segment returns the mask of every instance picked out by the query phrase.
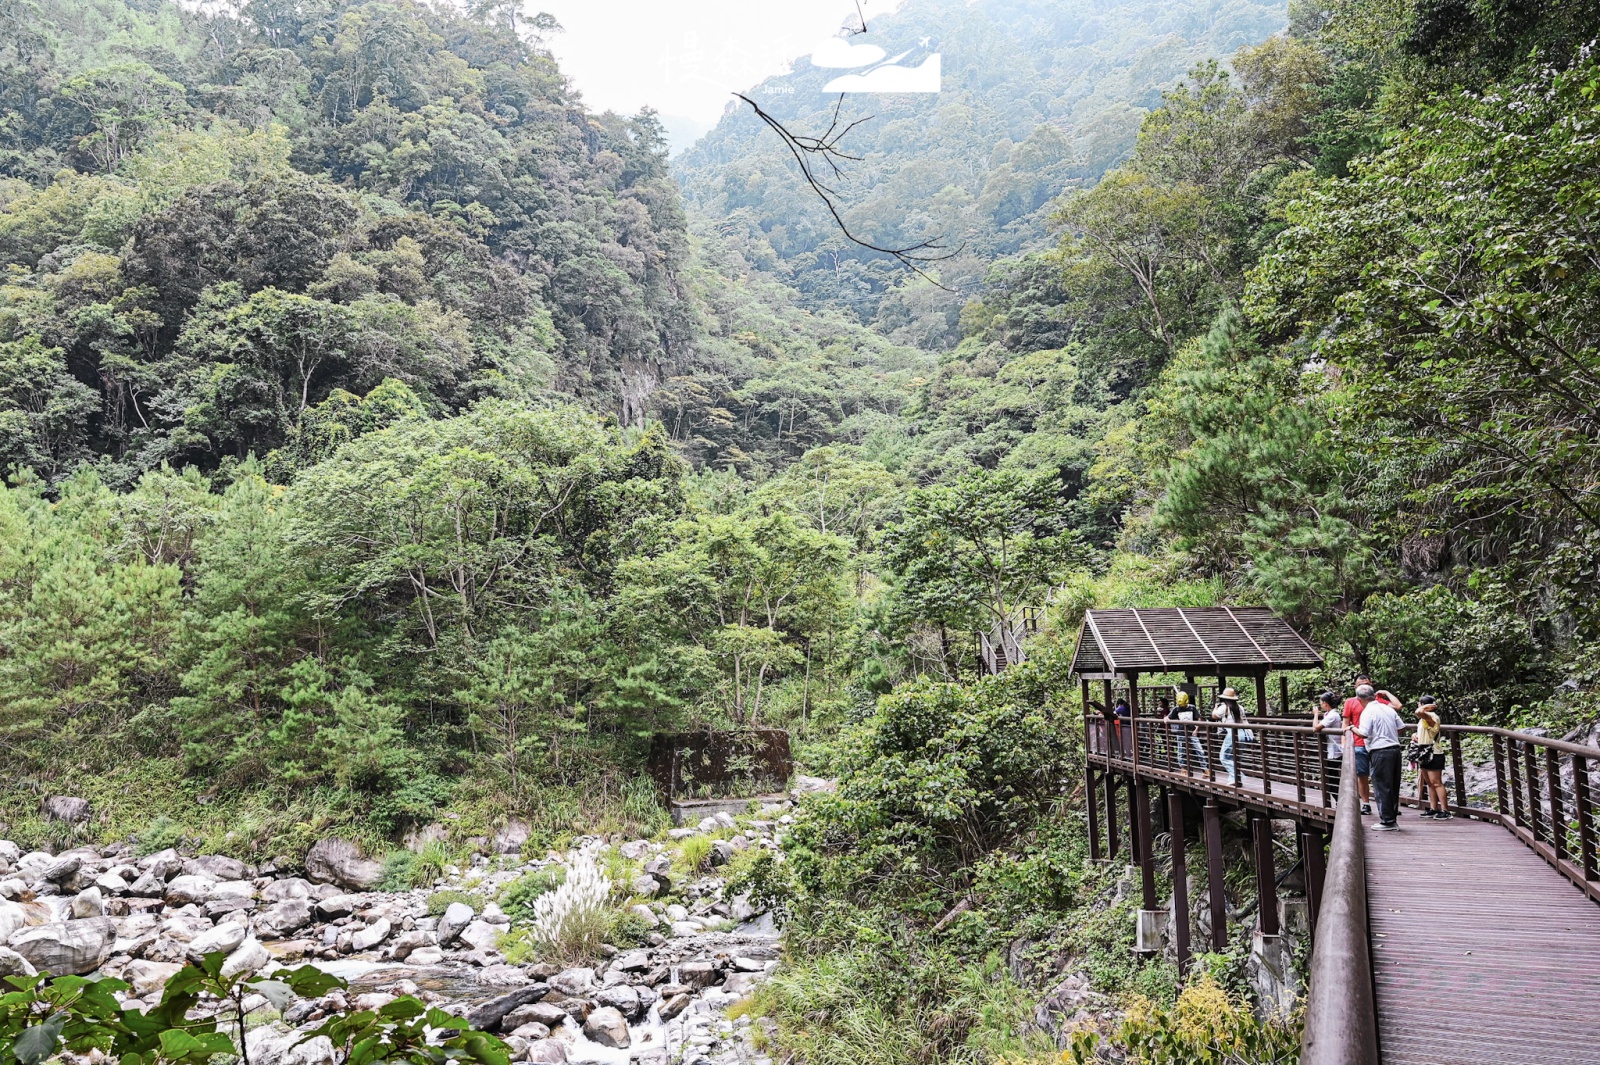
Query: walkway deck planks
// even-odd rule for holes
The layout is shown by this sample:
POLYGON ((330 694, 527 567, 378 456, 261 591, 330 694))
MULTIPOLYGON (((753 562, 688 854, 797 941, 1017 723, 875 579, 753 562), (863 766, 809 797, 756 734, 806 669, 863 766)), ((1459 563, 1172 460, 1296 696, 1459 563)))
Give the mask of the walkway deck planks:
POLYGON ((1600 909, 1502 826, 1462 818, 1434 823, 1407 809, 1397 833, 1368 831, 1366 868, 1381 1057, 1389 1065, 1600 1065, 1600 909))

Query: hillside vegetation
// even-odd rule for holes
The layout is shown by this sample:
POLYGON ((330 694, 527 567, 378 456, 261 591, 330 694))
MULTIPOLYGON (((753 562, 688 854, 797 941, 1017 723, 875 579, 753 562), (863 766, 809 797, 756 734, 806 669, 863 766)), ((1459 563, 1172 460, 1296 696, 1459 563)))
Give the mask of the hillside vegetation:
MULTIPOLYGON (((803 770, 839 778, 838 791, 805 800, 781 850, 743 858, 728 884, 787 916, 787 965, 750 1006, 805 1062, 981 1063, 1076 1060, 1058 1016, 1102 994, 1104 1034, 1135 1062, 1271 1060, 1293 1052, 1293 1026, 1256 1025, 1244 999, 1248 932, 1190 974, 1132 956, 1131 889, 1085 858, 1070 653, 1089 606, 1264 604, 1288 618, 1325 652, 1328 670, 1296 679, 1291 711, 1364 668, 1404 698, 1437 695, 1446 720, 1576 731, 1595 719, 1600 487, 1596 97, 1600 15, 1585 5, 1394 3, 1144 8, 914 0, 872 30, 902 44, 939 39, 956 93, 887 102, 855 134, 869 188, 851 221, 898 239, 941 229, 968 241, 955 297, 843 251, 747 116, 731 117, 685 160, 686 211, 653 118, 589 114, 534 39, 512 33, 497 7, 466 17, 400 0, 244 7, 212 17, 158 3, 7 6, 0 41, 0 257, 0 814, 25 844, 66 841, 37 811, 45 794, 87 796, 101 839, 183 840, 241 858, 294 860, 330 832, 387 850, 423 824, 448 820, 440 862, 518 816, 536 853, 581 831, 654 833, 663 813, 639 770, 652 733, 685 727, 789 727, 803 770), (1028 605, 1043 613, 1027 664, 981 679, 973 638, 1028 605), (1190 1042, 1195 1014, 1224 1018, 1229 1048, 1190 1042)), ((770 94, 775 113, 815 129, 820 96, 770 94)))

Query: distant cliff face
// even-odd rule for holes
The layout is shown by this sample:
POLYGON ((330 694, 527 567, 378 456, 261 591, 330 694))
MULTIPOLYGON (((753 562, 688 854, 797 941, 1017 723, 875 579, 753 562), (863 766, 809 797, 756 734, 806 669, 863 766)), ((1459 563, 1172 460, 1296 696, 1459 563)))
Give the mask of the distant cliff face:
MULTIPOLYGON (((792 72, 755 86, 751 98, 797 132, 818 133, 827 128, 840 97, 825 90, 841 76, 868 84, 889 66, 908 77, 938 56, 941 92, 850 93, 839 108, 842 124, 867 118, 844 142, 844 149, 861 158, 839 184, 851 230, 879 244, 908 245, 934 235, 963 250, 938 271, 947 285, 979 281, 992 260, 1042 243, 1048 204, 1067 187, 1095 180, 1130 151, 1142 117, 1193 65, 1269 37, 1286 23, 1285 5, 1277 0, 1239 0, 1221 7, 1203 3, 1092 3, 1087 0, 911 0, 896 14, 868 20, 869 33, 851 38, 838 55, 797 58, 792 72), (847 67, 849 46, 884 57, 875 65, 847 67)), ((903 267, 846 241, 801 179, 784 146, 742 104, 673 163, 691 209, 728 222, 780 272, 788 275, 814 306, 841 300, 903 341, 949 342, 959 299, 936 299, 931 310, 885 294, 906 279, 903 267)))

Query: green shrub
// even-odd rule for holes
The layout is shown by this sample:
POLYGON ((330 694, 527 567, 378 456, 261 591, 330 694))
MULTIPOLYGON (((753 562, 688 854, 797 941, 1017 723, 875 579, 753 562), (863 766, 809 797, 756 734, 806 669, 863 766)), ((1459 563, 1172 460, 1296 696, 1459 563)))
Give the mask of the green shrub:
POLYGON ((182 841, 184 834, 181 826, 165 816, 157 816, 138 836, 137 854, 142 857, 170 848, 177 848, 182 841))
POLYGON ((502 889, 497 900, 502 909, 513 922, 519 924, 531 919, 534 900, 561 885, 565 879, 566 869, 558 864, 552 864, 526 873, 502 889))
POLYGON ((639 915, 629 910, 619 910, 613 914, 606 937, 607 941, 613 945, 624 949, 645 945, 654 926, 639 915))
POLYGON ((481 912, 484 901, 482 897, 470 892, 446 889, 432 893, 427 898, 427 912, 429 916, 440 916, 453 903, 463 903, 471 907, 475 914, 481 912))
POLYGON ((685 838, 680 843, 674 864, 684 875, 693 876, 705 872, 709 867, 714 841, 707 835, 696 835, 685 838))

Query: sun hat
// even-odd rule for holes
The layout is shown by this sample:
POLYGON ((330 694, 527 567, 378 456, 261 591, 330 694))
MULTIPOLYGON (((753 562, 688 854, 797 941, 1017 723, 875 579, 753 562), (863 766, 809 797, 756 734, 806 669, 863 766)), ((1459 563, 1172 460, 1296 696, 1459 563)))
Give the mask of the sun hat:
POLYGON ((1223 700, 1238 701, 1239 695, 1233 687, 1226 687, 1220 695, 1219 698, 1223 700))

